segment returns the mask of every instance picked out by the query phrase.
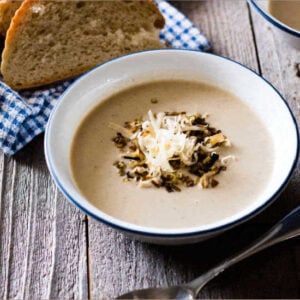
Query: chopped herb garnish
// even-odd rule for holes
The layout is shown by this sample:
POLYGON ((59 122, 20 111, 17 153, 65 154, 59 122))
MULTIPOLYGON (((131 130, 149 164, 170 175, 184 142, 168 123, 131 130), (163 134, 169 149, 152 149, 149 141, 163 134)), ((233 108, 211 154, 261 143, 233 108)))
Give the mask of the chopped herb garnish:
POLYGON ((295 63, 296 76, 299 77, 300 77, 300 63, 295 63))
POLYGON ((116 147, 121 149, 125 147, 127 144, 129 140, 122 135, 122 134, 118 132, 116 137, 113 138, 114 144, 115 142, 116 147))
POLYGON ((124 159, 133 160, 138 161, 142 160, 138 157, 125 156, 127 155, 123 156, 124 159))
POLYGON ((168 112, 153 114, 150 110, 148 114, 149 119, 138 118, 134 120, 125 122, 124 127, 111 123, 111 127, 118 130, 117 134, 113 139, 114 143, 121 153, 121 160, 114 163, 118 170, 120 176, 124 177, 124 181, 136 181, 142 187, 154 187, 158 188, 163 187, 169 192, 180 192, 182 187, 189 187, 199 186, 202 188, 213 188, 217 186, 219 182, 214 178, 219 173, 226 170, 227 166, 235 157, 231 155, 222 158, 218 152, 220 148, 231 146, 230 142, 222 131, 213 127, 206 121, 207 115, 203 115, 197 114, 191 115, 184 112, 168 112))

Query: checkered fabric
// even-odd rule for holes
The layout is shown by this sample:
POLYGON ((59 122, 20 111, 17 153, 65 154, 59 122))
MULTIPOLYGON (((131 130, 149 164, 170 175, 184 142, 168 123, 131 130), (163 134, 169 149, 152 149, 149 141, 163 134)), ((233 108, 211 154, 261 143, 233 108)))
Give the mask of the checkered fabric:
POLYGON ((157 5, 161 12, 164 16, 166 23, 165 27, 160 33, 160 37, 162 41, 167 41, 170 46, 174 48, 189 49, 195 50, 208 51, 211 47, 210 43, 204 35, 196 28, 194 24, 179 11, 167 2, 157 0, 157 5))
MULTIPOLYGON (((57 102, 60 96, 71 84, 74 80, 69 80, 62 83, 54 85, 45 89, 32 90, 18 93, 14 91, 0 80, 0 149, 7 155, 13 155, 28 143, 36 136, 44 131, 50 114, 53 108, 57 102)), ((171 46, 175 48, 199 50, 206 51, 210 48, 210 44, 204 35, 181 13, 167 2, 163 0, 157 0, 157 5, 161 12, 164 16, 166 21, 166 26, 160 33, 160 37, 162 41, 167 42, 171 46)))

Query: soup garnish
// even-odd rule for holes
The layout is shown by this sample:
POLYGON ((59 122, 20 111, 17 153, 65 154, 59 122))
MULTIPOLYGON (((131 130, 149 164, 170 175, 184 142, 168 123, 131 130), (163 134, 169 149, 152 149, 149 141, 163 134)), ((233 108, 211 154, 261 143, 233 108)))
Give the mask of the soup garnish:
POLYGON ((125 122, 124 127, 111 123, 110 126, 117 131, 117 135, 113 139, 115 146, 120 150, 121 158, 113 164, 118 170, 120 176, 126 181, 137 181, 140 187, 163 187, 169 192, 177 192, 181 191, 181 186, 189 187, 198 186, 205 189, 217 186, 219 182, 214 178, 219 173, 226 170, 226 166, 228 162, 236 158, 230 154, 222 158, 218 152, 220 148, 232 146, 229 140, 220 130, 210 126, 206 119, 209 115, 193 114, 188 114, 185 112, 160 112, 154 115, 151 110, 148 113, 148 119, 139 118, 125 122))

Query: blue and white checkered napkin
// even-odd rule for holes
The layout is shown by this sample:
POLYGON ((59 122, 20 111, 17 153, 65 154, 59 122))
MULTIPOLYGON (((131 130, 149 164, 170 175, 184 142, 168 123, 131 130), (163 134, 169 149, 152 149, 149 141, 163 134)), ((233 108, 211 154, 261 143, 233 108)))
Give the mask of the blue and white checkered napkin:
MULTIPOLYGON (((28 143, 36 136, 44 131, 49 116, 59 97, 74 80, 69 80, 62 83, 54 85, 45 89, 27 91, 18 93, 9 88, 7 85, 0 81, 0 149, 7 155, 13 155, 28 143)), ((190 49, 203 51, 207 51, 210 47, 210 43, 202 33, 180 12, 164 0, 156 0, 157 4, 166 21, 166 26, 160 33, 160 37, 163 42, 167 41, 170 46, 175 48, 190 49)))

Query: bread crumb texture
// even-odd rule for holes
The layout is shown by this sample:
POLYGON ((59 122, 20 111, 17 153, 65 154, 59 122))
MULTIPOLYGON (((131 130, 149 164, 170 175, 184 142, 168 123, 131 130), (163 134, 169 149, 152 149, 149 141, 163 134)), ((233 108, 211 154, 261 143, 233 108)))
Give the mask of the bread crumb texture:
POLYGON ((150 1, 41 1, 25 0, 17 11, 11 23, 7 33, 2 59, 1 71, 5 82, 13 88, 20 89, 35 87, 76 76, 103 62, 120 55, 141 50, 165 47, 158 39, 159 29, 164 26, 164 19, 154 4, 150 1))

